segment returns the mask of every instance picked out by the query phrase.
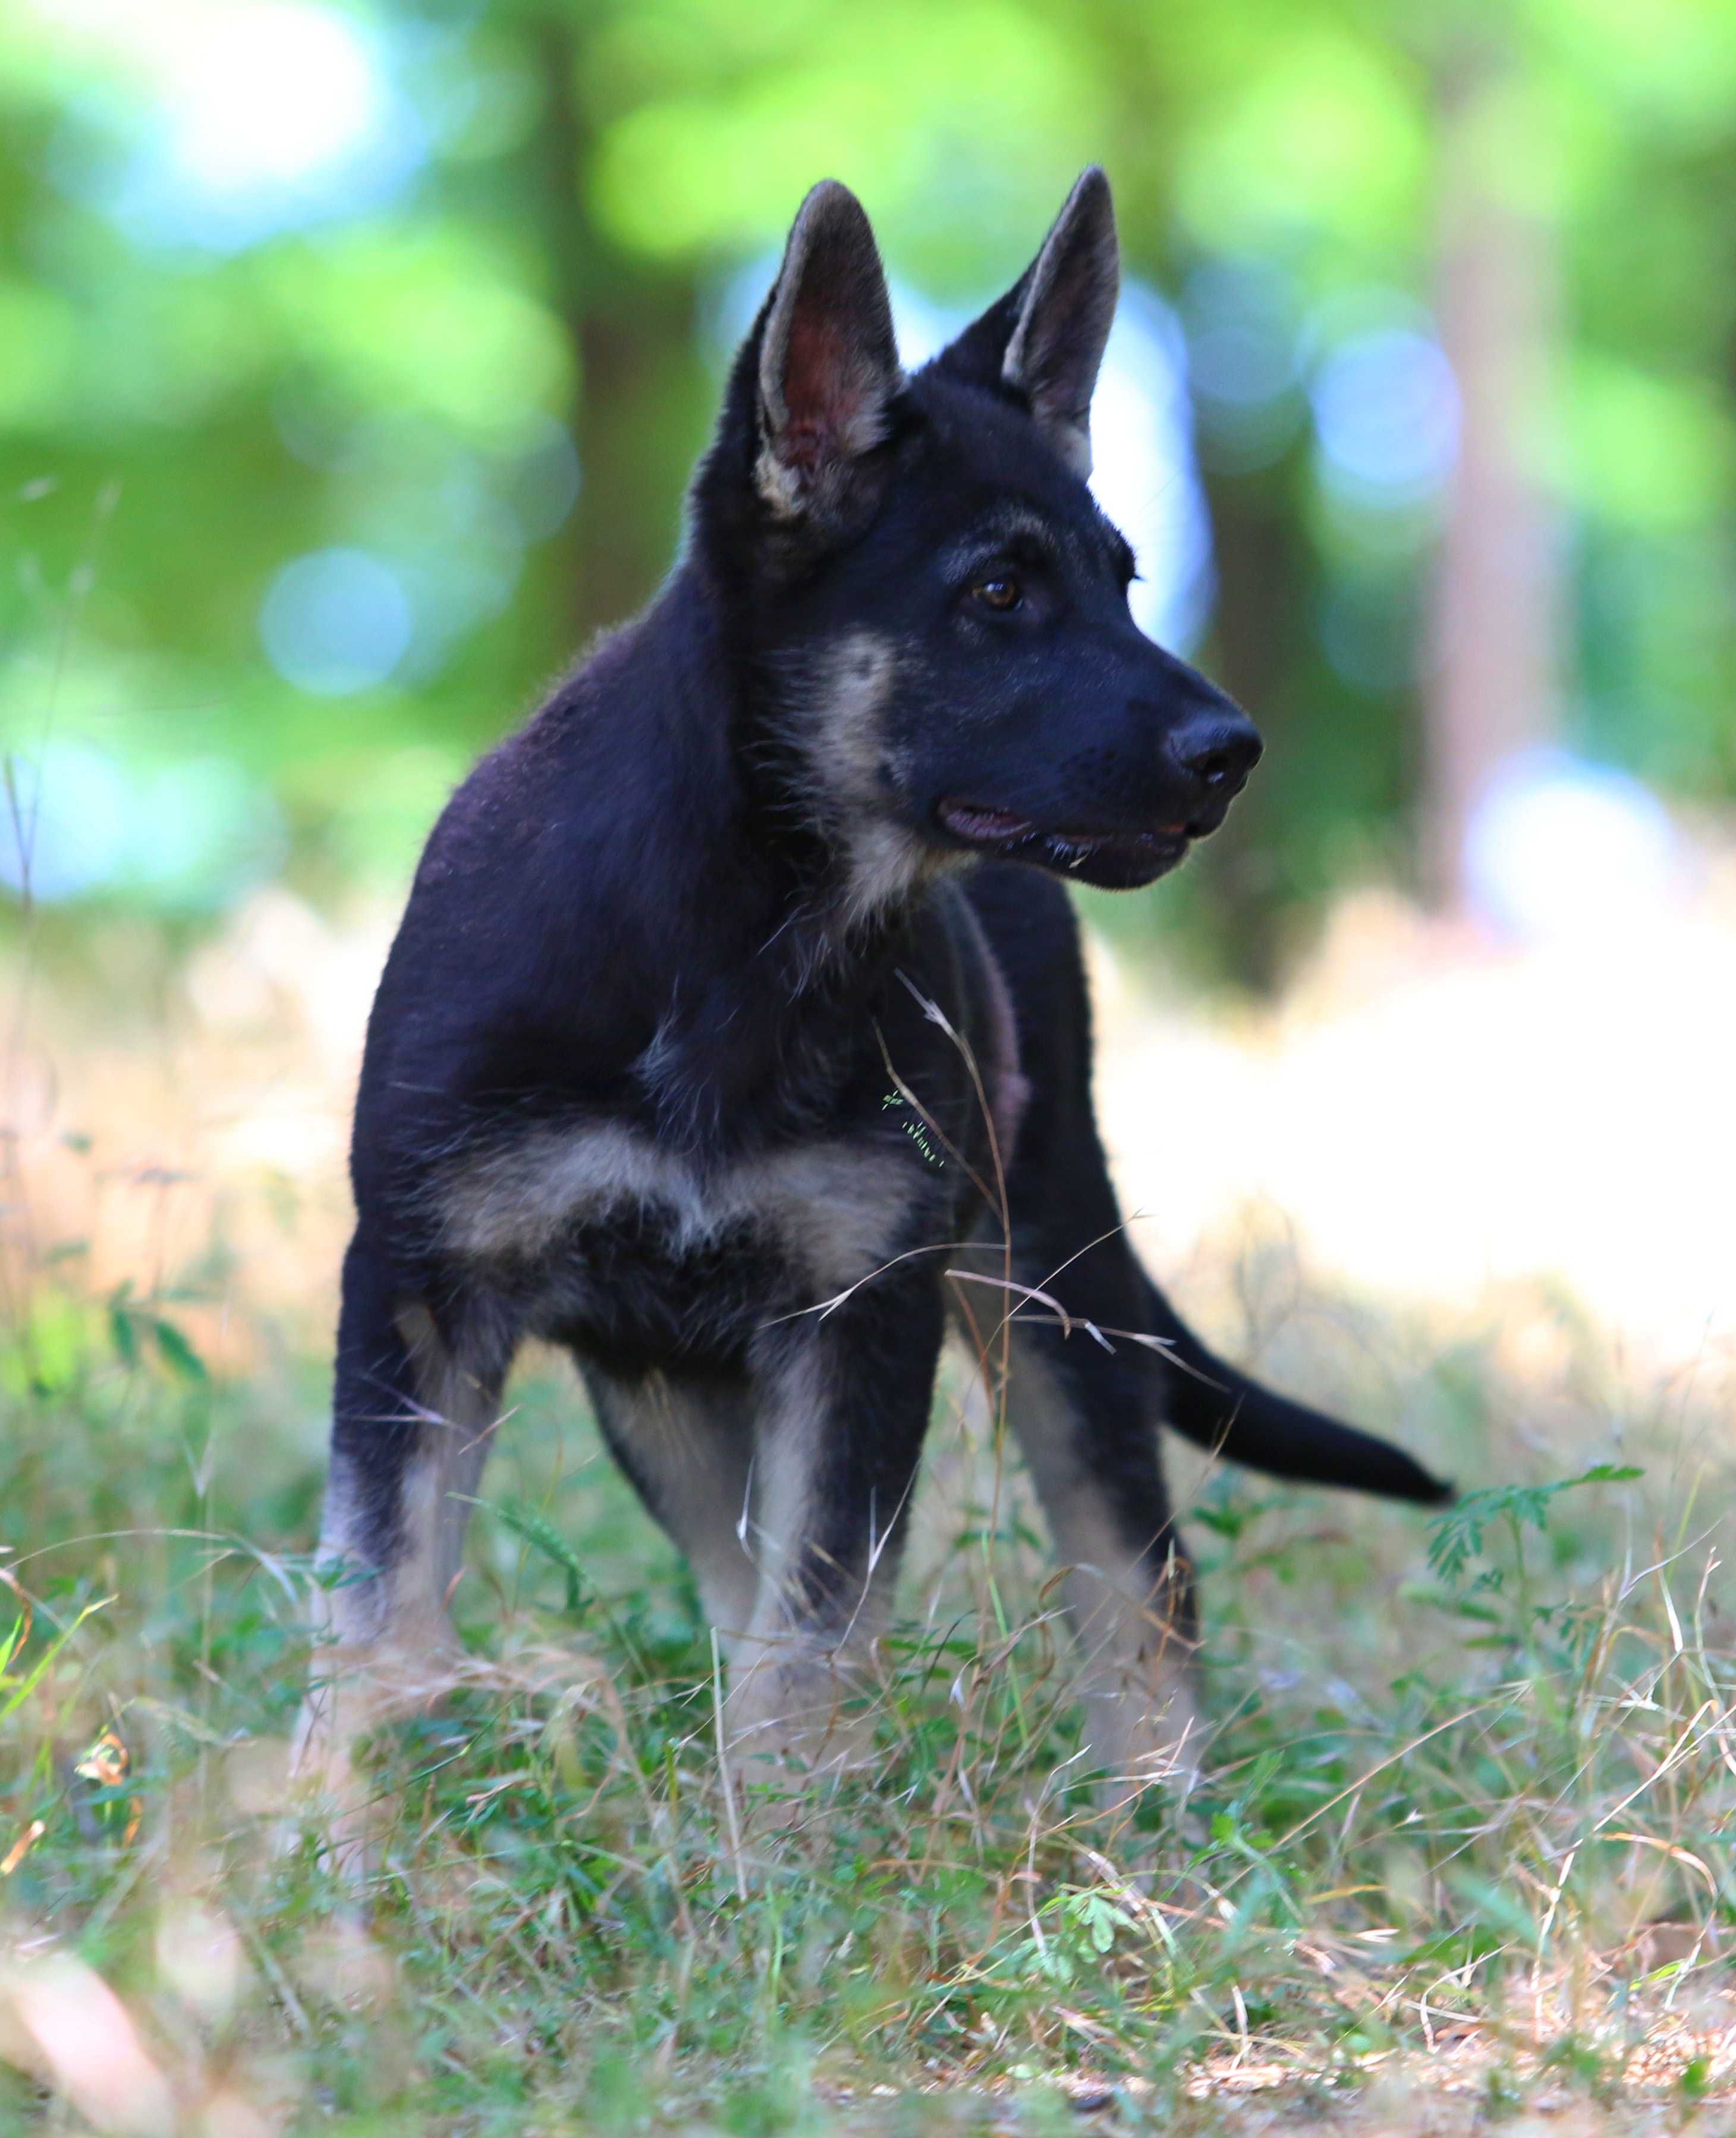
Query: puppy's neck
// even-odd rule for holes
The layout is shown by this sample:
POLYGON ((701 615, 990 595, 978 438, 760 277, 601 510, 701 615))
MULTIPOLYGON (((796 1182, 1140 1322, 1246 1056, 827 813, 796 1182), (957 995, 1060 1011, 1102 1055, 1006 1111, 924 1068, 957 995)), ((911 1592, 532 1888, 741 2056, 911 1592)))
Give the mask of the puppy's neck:
POLYGON ((821 1118, 873 1025, 875 1001, 887 984, 930 886, 919 854, 885 809, 868 735, 884 666, 875 647, 859 639, 817 648, 812 657, 767 660, 730 635, 729 607, 690 559, 641 621, 603 647, 576 681, 574 709, 599 737, 593 779, 618 790, 635 823, 616 822, 607 863, 611 897, 646 917, 627 931, 649 960, 641 981, 656 1021, 630 1071, 664 1139, 696 1157, 733 1142, 738 1126, 773 1115, 786 1122, 821 1118), (660 857, 655 876, 632 864, 636 854, 660 857))

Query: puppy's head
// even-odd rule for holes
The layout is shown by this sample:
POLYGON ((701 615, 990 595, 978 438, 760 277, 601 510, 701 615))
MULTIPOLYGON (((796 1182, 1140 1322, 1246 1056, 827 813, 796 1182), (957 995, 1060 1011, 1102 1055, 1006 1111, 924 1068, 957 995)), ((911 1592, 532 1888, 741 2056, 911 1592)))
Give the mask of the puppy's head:
POLYGON ((872 904, 953 857, 983 853, 1017 859, 1110 888, 1150 883, 1220 822, 1261 753, 1258 735, 1242 711, 1197 672, 1143 636, 1127 606, 1134 556, 1090 495, 1090 400, 1117 299, 1119 258, 1109 183, 1095 168, 1080 177, 1032 264, 1010 290, 918 373, 901 372, 881 261, 864 210, 841 185, 817 186, 797 216, 777 282, 735 364, 721 430, 695 489, 695 533, 713 570, 729 585, 741 657, 777 707, 812 822, 850 853, 861 903, 872 904))

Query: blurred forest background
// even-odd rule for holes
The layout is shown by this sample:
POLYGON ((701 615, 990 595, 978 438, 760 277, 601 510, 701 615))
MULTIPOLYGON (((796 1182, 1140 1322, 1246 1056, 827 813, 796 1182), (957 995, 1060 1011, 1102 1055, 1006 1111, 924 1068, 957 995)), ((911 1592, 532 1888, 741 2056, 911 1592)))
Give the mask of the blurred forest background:
POLYGON ((1524 932, 1567 901, 1645 896, 1668 859, 1652 789, 1704 810, 1735 790, 1736 7, 1728 0, 1532 0, 1505 8, 1379 0, 1242 0, 1183 12, 1117 0, 987 0, 850 10, 799 0, 17 0, 0 24, 0 732, 11 767, 0 874, 42 905, 204 919, 280 875, 323 905, 358 885, 396 887, 447 787, 597 627, 634 609, 666 569, 730 339, 750 315, 796 203, 819 174, 841 176, 868 203, 899 281, 909 354, 1017 273, 1080 165, 1100 159, 1115 182, 1131 290, 1100 422, 1104 492, 1143 552, 1148 622, 1198 657, 1258 714, 1271 754, 1217 848, 1123 927, 1174 927, 1210 969, 1261 987, 1282 973, 1334 886, 1387 878, 1524 932))

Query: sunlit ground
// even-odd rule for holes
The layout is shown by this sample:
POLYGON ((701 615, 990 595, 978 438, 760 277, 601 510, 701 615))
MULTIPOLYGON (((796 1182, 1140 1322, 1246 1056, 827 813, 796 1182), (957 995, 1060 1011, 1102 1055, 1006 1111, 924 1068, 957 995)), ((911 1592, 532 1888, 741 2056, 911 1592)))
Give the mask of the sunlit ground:
POLYGON ((901 1780, 789 1842, 733 1843, 715 1793, 705 1662, 679 1570, 602 1462, 568 1378, 538 1359, 520 1379, 458 1608, 477 1651, 478 1686, 394 1756, 407 1807, 371 1931, 339 1916, 310 1870, 271 1867, 315 1507, 350 1091, 391 910, 327 921, 282 889, 262 891, 184 959, 123 920, 12 964, 8 1283, 29 1333, 5 1369, 20 1419, 0 1537, 37 1618, 16 1667, 0 1661, 0 2070, 102 2130, 235 2138, 294 2130, 625 2129, 714 2121, 778 2131, 825 2113, 877 2131, 875 2101, 927 2087, 967 2120, 1005 2100, 1107 2100, 1129 2128, 1287 2129, 1304 2098, 1348 2133, 1467 2132, 1491 2111, 1551 2112, 1548 2130, 1662 2130, 1729 2084, 1736 2050, 1726 1985, 1733 1645, 1718 1562, 1730 1472, 1733 1150, 1724 1096, 1736 1017, 1736 869, 1714 843, 1640 928, 1511 948, 1373 893, 1343 901, 1289 993, 1269 1010, 1202 997, 1094 942, 1105 1123, 1143 1252, 1212 1337, 1278 1381, 1395 1436, 1466 1487, 1558 1484, 1602 1463, 1645 1473, 1502 1512, 1455 1572, 1414 1515, 1219 1475, 1181 1451, 1173 1463, 1206 1584, 1212 1779, 1194 1809, 1142 1837, 1105 1837, 1065 1791, 1071 1701, 1022 1488, 997 1476, 981 1418, 949 1382, 911 1556, 881 1735, 901 1780), (1127 1867, 1152 1849, 1192 1882, 1153 1887, 1127 1867))
POLYGON ((1702 852, 1675 897, 1631 920, 1514 949, 1475 929, 1434 922, 1392 896, 1373 892, 1339 905, 1319 950, 1275 1009, 1236 1015, 1151 993, 1105 954, 1097 966, 1104 1035, 1099 1098, 1128 1205, 1148 1214, 1139 1236, 1153 1263, 1209 1300, 1234 1247, 1264 1241, 1288 1244, 1313 1278, 1376 1301, 1425 1310, 1440 1331, 1514 1321, 1513 1286, 1543 1286, 1566 1314, 1587 1317, 1638 1370, 1722 1370, 1736 1335, 1736 1233, 1727 1221, 1736 1179, 1729 1075, 1736 1054, 1736 856, 1715 847, 1702 852))

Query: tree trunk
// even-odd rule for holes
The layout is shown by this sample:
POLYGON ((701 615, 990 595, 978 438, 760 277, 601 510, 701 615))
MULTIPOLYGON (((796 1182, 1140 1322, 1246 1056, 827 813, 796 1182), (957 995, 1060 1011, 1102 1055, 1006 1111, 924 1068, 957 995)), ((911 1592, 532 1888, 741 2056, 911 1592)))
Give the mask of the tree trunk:
POLYGON ((553 301, 566 329, 576 373, 572 421, 583 486, 573 515, 550 565, 562 577, 561 603, 581 643, 600 627, 623 620, 642 605, 666 572, 674 549, 685 475, 702 438, 692 419, 709 400, 694 334, 695 299, 690 277, 653 267, 620 251, 593 224, 586 205, 594 139, 579 93, 583 52, 573 17, 555 12, 534 23, 534 54, 543 85, 543 119, 534 144, 553 301))
POLYGON ((1536 470, 1536 427, 1557 328, 1553 234, 1539 217, 1514 203, 1491 160, 1498 139, 1491 95, 1500 78, 1486 61, 1465 71, 1449 93, 1443 138, 1437 304, 1440 330, 1460 393, 1460 437, 1435 589, 1432 658, 1425 700, 1424 861, 1431 892, 1450 911, 1465 904, 1465 834, 1477 800, 1503 759, 1553 735, 1559 723, 1562 569, 1557 514, 1536 470))
MULTIPOLYGON (((1250 472, 1215 473, 1207 465, 1203 477, 1212 528, 1217 592, 1209 667, 1213 677, 1251 715, 1273 756, 1280 761, 1300 725, 1294 698, 1311 657, 1306 642, 1307 559, 1294 500, 1295 448, 1276 465, 1250 472)), ((1196 862, 1208 888, 1225 964, 1236 981, 1262 992, 1275 985, 1282 953, 1281 921, 1292 893, 1280 857, 1284 846, 1272 779, 1258 772, 1196 862)))

